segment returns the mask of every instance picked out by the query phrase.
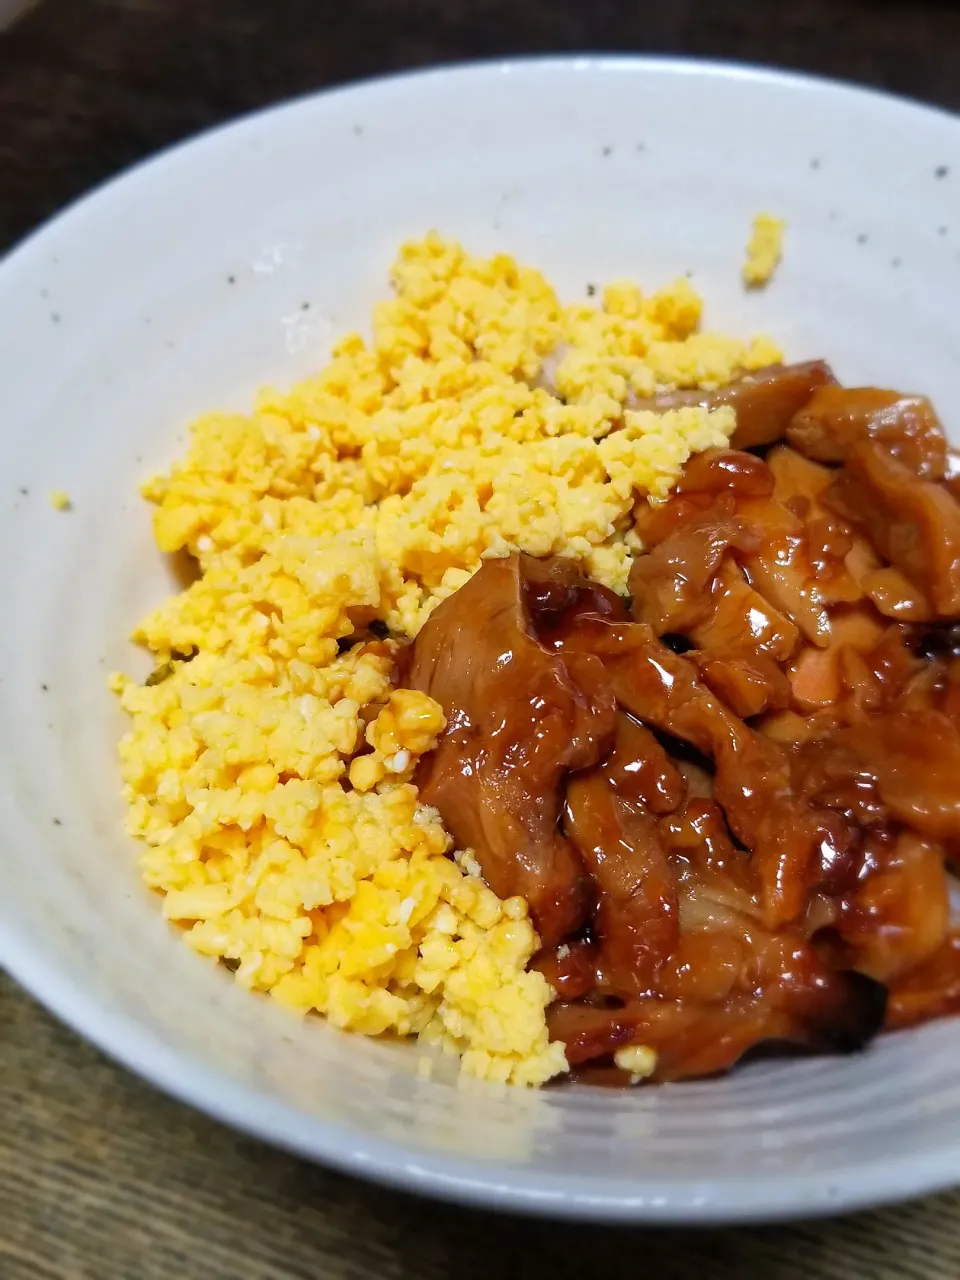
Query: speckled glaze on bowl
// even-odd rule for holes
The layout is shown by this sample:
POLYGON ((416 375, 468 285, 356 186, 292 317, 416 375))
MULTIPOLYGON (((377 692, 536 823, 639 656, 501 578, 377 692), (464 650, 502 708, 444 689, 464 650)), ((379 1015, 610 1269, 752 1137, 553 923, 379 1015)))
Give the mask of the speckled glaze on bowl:
POLYGON ((0 957, 12 974, 65 1021, 154 1083, 231 1124, 306 1156, 418 1191, 512 1210, 623 1221, 726 1221, 816 1214, 902 1197, 960 1181, 960 1022, 884 1039, 863 1057, 759 1064, 722 1080, 627 1092, 458 1087, 448 1070, 422 1080, 406 1047, 348 1037, 314 1019, 301 1024, 182 947, 138 879, 135 847, 122 833, 114 750, 123 722, 103 683, 109 668, 146 664, 123 640, 133 621, 171 586, 135 486, 183 448, 185 423, 208 406, 245 406, 259 383, 288 383, 318 366, 335 334, 365 322, 397 242, 434 226, 484 252, 502 248, 540 266, 573 298, 591 282, 625 275, 653 285, 687 270, 708 300, 708 323, 726 331, 770 330, 793 357, 828 356, 844 380, 871 380, 931 394, 955 436, 960 432, 960 126, 953 117, 871 93, 773 73, 682 62, 585 58, 463 67, 359 85, 261 114, 159 157, 73 207, 0 264, 0 534, 5 551, 0 576, 0 957), (785 263, 768 292, 744 295, 737 275, 751 216, 762 207, 789 219, 785 263), (71 494, 71 511, 53 512, 46 495, 56 486, 71 494))

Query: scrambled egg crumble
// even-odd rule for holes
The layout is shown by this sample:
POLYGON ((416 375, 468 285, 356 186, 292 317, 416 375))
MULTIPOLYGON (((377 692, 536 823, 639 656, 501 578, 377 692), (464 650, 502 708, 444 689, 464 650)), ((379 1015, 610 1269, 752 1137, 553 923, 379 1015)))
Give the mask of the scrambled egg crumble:
POLYGON ((754 219, 746 253, 746 258, 743 269, 743 278, 746 285, 753 288, 761 288, 769 282, 782 257, 785 221, 767 213, 758 213, 754 219))
POLYGON ((471 1075, 536 1085, 566 1069, 563 1046, 548 1041, 544 1012, 553 994, 542 975, 526 968, 539 944, 523 899, 500 900, 483 884, 472 850, 454 851, 437 812, 420 804, 411 777, 444 728, 442 708, 422 693, 395 687, 395 640, 350 642, 376 618, 398 637, 413 637, 438 603, 465 582, 484 559, 516 551, 573 556, 601 583, 625 591, 632 547, 631 512, 638 501, 665 496, 691 453, 727 442, 735 426, 733 411, 687 408, 659 415, 630 408, 633 400, 667 388, 717 385, 781 358, 769 339, 742 341, 699 331, 701 302, 685 280, 648 295, 626 282, 608 286, 601 305, 562 305, 543 276, 503 255, 482 260, 434 234, 402 248, 391 274, 396 296, 374 309, 372 342, 353 334, 340 341, 327 368, 285 393, 265 389, 250 415, 216 413, 197 420, 187 456, 145 486, 160 550, 194 555, 201 576, 141 621, 133 637, 155 655, 156 668, 144 685, 118 673, 111 680, 133 722, 119 747, 130 831, 144 841, 141 870, 192 948, 228 963, 239 981, 300 1012, 317 1010, 339 1026, 372 1035, 393 1032, 456 1052, 471 1075))
POLYGON ((63 489, 53 489, 49 495, 49 501, 54 510, 61 511, 65 511, 69 509, 71 505, 71 501, 69 496, 63 489))

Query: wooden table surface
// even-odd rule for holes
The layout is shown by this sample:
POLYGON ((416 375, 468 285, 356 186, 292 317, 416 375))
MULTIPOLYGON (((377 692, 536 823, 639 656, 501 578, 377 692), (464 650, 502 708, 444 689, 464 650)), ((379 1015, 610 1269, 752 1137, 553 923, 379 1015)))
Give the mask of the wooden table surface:
MULTIPOLYGON (((531 1223, 419 1201, 310 1166, 237 1135, 153 1091, 58 1025, 10 982, 0 977, 0 1276, 5 1280, 290 1280, 320 1276, 432 1280, 513 1277, 653 1274, 661 1280, 728 1278, 960 1278, 960 1193, 832 1222, 724 1231, 639 1231, 531 1223)), ((0 39, 0 252, 86 188, 156 149, 233 115, 299 93, 366 74, 448 60, 522 52, 604 49, 685 53, 768 62, 852 78, 960 109, 960 4, 955 0, 648 0, 318 0, 47 0, 0 39)))

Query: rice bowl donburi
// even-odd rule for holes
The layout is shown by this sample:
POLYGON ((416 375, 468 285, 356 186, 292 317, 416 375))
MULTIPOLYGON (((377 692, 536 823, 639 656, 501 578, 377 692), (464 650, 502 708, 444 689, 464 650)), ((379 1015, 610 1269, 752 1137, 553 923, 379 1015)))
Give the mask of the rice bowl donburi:
POLYGON ((838 388, 826 364, 786 366, 770 338, 734 339, 701 330, 701 302, 685 279, 651 294, 616 282, 597 299, 562 305, 543 276, 504 257, 482 260, 435 236, 403 247, 391 274, 396 296, 375 309, 372 341, 346 336, 321 374, 283 393, 263 390, 250 416, 211 414, 196 422, 187 456, 146 486, 159 550, 194 557, 199 577, 141 621, 134 636, 154 657, 147 682, 112 677, 131 723, 120 749, 130 831, 143 841, 142 874, 191 948, 225 963, 243 985, 357 1033, 402 1035, 459 1055, 464 1073, 538 1085, 576 1068, 621 1081, 711 1074, 770 1041, 826 1050, 858 1048, 880 1029, 951 1011, 955 952, 943 903, 955 803, 939 772, 927 773, 925 795, 905 800, 895 740, 952 744, 953 497, 950 464, 932 409, 921 399, 838 388), (891 534, 894 527, 921 529, 920 551, 891 534), (883 496, 887 533, 869 516, 883 496))

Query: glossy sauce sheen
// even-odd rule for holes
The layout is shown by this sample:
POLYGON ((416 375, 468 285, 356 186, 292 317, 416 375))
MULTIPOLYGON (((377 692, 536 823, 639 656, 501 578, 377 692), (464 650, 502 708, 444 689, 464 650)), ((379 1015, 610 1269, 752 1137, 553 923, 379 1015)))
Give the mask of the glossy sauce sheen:
POLYGON ((647 550, 633 562, 629 604, 585 579, 571 562, 518 556, 491 561, 432 614, 413 645, 406 682, 438 698, 449 720, 444 736, 416 776, 423 800, 439 809, 458 846, 473 848, 488 883, 499 895, 524 894, 544 944, 536 963, 557 991, 548 1026, 584 1079, 620 1082, 612 1057, 624 1045, 645 1045, 657 1050, 656 1080, 676 1079, 722 1072, 756 1047, 777 1042, 814 1052, 860 1049, 883 1026, 900 1027, 960 1010, 960 939, 951 932, 946 864, 960 849, 960 507, 952 494, 949 458, 933 408, 921 397, 838 387, 822 361, 758 374, 715 395, 739 407, 741 440, 767 449, 765 458, 728 448, 692 458, 671 499, 658 506, 638 505, 635 527, 647 550))

